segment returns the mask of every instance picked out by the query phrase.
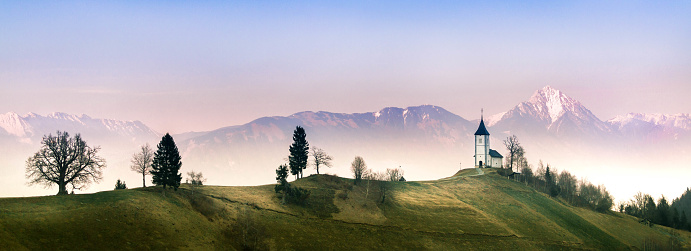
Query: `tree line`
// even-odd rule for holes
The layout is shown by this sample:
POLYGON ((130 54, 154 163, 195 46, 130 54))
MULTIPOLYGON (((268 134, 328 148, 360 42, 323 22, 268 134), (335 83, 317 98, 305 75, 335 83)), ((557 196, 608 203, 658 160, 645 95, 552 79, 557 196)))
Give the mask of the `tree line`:
MULTIPOLYGON (((57 131, 56 135, 46 135, 42 138, 40 150, 26 160, 26 177, 30 180, 29 185, 42 185, 48 188, 58 185, 58 195, 66 195, 69 186, 73 191, 84 189, 92 183, 99 183, 102 179, 103 171, 106 167, 106 160, 97 155, 101 147, 91 147, 82 139, 80 133, 71 138, 68 132, 57 131)), ((182 165, 180 153, 171 135, 167 133, 162 138, 155 153, 148 145, 142 146, 141 151, 133 156, 131 169, 142 174, 143 187, 147 186, 145 176, 151 174, 154 185, 162 185, 165 191, 166 187, 172 187, 175 191, 179 187, 182 177, 179 171, 182 165)), ((126 184, 118 179, 115 189, 126 189, 126 184)), ((198 178, 202 178, 200 173, 198 178)))
POLYGON ((599 212, 605 212, 611 210, 614 199, 607 190, 604 185, 594 185, 590 182, 584 179, 579 180, 576 176, 565 170, 559 172, 548 164, 544 165, 541 159, 535 172, 525 157, 525 151, 514 134, 503 141, 508 152, 507 157, 508 157, 505 165, 506 169, 500 170, 500 174, 513 177, 516 180, 534 188, 553 197, 560 197, 573 206, 586 207, 599 212), (518 169, 518 173, 513 172, 513 168, 518 169))
POLYGON ((685 208, 681 206, 682 199, 687 200, 686 198, 689 192, 688 188, 681 197, 674 200, 671 205, 663 195, 656 203, 651 195, 638 192, 633 198, 626 202, 620 203, 618 210, 623 213, 637 217, 641 219, 640 221, 649 225, 656 224, 678 229, 681 229, 691 231, 691 226, 688 220, 685 208))

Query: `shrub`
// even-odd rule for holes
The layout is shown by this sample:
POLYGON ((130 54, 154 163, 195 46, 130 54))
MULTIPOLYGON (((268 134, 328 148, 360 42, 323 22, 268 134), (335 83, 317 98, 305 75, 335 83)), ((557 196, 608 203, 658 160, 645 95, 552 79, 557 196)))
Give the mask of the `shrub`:
POLYGON ((115 190, 127 189, 127 187, 124 181, 122 181, 119 179, 118 179, 115 185, 115 190))
POLYGON ((291 203, 303 205, 307 199, 309 197, 311 192, 309 190, 297 187, 291 187, 288 194, 288 201, 291 203))

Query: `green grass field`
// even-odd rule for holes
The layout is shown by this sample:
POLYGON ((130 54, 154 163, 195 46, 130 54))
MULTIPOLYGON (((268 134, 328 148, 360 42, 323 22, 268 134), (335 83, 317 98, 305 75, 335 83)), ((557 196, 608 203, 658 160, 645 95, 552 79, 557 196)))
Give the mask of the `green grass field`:
POLYGON ((231 250, 235 249, 302 250, 320 249, 335 250, 425 249, 432 250, 505 249, 517 250, 564 249, 622 250, 643 248, 644 243, 654 243, 663 248, 674 242, 690 248, 691 233, 658 226, 651 227, 638 223, 636 218, 617 213, 604 214, 574 207, 499 175, 487 168, 482 176, 474 169, 466 169, 451 177, 434 181, 381 183, 374 181, 353 185, 353 180, 325 175, 314 175, 292 183, 296 186, 311 190, 311 196, 301 205, 283 205, 271 185, 248 187, 206 186, 195 188, 184 185, 176 192, 155 187, 102 192, 94 194, 0 199, 0 248, 8 250, 27 250, 122 249, 131 250, 156 249, 231 250), (386 188, 386 200, 381 201, 382 187, 386 188))

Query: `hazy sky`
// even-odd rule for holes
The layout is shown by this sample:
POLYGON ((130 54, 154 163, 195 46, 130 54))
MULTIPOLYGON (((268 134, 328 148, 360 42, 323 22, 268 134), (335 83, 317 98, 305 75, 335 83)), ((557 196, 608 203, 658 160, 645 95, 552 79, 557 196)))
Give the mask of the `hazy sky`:
POLYGON ((476 119, 482 106, 488 115, 505 111, 528 98, 536 89, 550 85, 579 100, 603 120, 628 112, 669 113, 691 112, 691 1, 647 2, 559 1, 555 3, 520 1, 510 3, 485 1, 481 3, 410 1, 349 1, 344 3, 305 1, 152 1, 46 1, 0 1, 0 113, 10 112, 47 114, 55 111, 126 120, 140 120, 160 132, 198 131, 245 123, 262 116, 287 115, 300 111, 367 112, 390 106, 439 105, 468 119, 476 119))

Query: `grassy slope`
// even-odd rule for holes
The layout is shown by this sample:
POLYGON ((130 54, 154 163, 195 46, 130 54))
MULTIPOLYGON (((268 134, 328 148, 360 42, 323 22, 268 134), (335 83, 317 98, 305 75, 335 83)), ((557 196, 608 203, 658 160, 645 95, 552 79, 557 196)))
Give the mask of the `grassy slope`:
MULTIPOLYGON (((670 229, 657 226, 651 228, 638 223, 635 218, 616 213, 602 214, 569 206, 522 185, 498 176, 491 170, 485 170, 486 174, 477 176, 477 170, 462 170, 453 177, 436 181, 390 183, 386 202, 380 203, 379 182, 372 182, 368 193, 366 184, 352 186, 352 180, 329 176, 312 176, 293 183, 298 186, 311 189, 312 194, 303 206, 281 205, 271 185, 252 187, 202 187, 193 192, 186 186, 176 193, 169 191, 163 197, 160 188, 123 190, 84 195, 0 199, 0 246, 15 250, 53 248, 58 249, 120 249, 240 249, 243 242, 243 230, 252 229, 258 231, 258 247, 270 249, 390 249, 395 248, 418 249, 540 249, 571 248, 616 250, 640 247, 645 239, 665 244, 670 238, 670 229), (237 218, 252 219, 248 225, 237 225, 237 218)), ((691 238, 689 232, 679 232, 679 239, 686 244, 691 238)))

